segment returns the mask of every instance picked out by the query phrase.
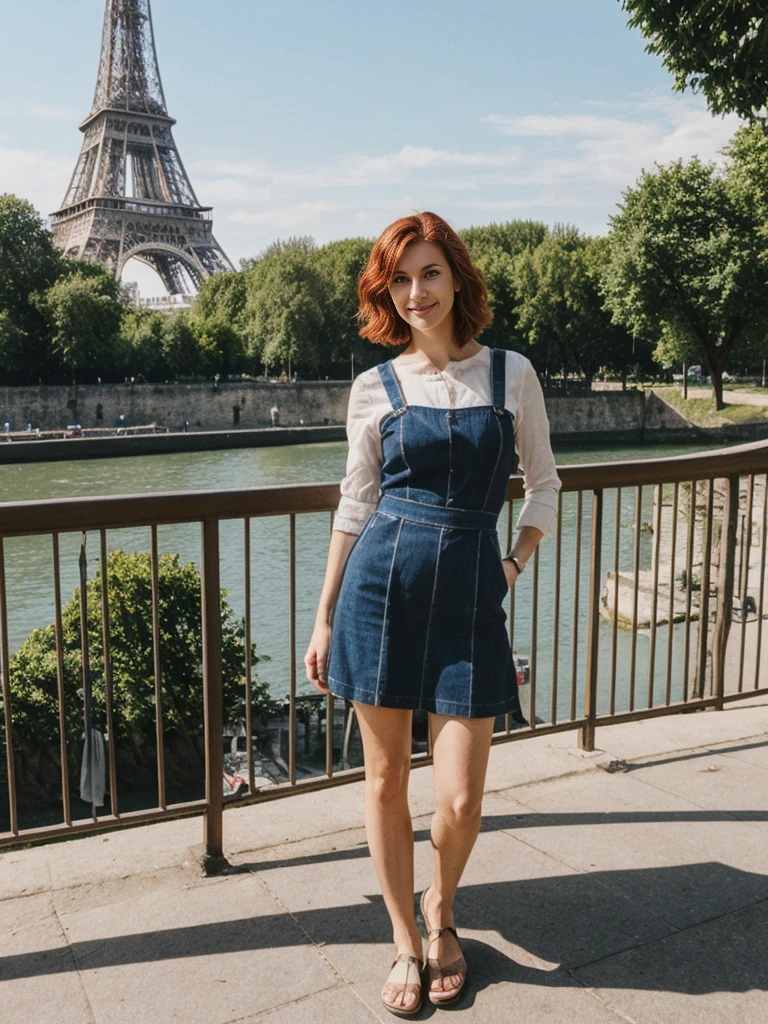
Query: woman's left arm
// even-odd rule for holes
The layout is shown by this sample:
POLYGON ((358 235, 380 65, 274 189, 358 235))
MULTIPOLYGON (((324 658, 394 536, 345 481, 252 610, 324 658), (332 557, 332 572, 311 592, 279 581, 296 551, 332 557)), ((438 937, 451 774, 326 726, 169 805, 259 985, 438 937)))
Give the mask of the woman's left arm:
POLYGON ((549 425, 543 394, 538 378, 529 360, 525 359, 523 375, 508 372, 508 380, 512 380, 515 424, 515 442, 523 473, 525 501, 516 525, 516 540, 502 565, 511 587, 556 518, 558 504, 558 492, 561 487, 550 442, 549 425))

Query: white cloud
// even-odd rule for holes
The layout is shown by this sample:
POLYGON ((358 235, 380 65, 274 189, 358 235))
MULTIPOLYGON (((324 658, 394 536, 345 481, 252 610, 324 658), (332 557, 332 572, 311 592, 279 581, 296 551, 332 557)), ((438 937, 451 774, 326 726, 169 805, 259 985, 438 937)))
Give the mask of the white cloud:
POLYGON ((228 218, 229 222, 257 225, 267 225, 280 229, 289 229, 301 226, 325 214, 340 212, 343 208, 343 204, 335 202, 325 201, 310 202, 306 201, 285 207, 274 207, 266 210, 254 211, 238 208, 231 212, 228 218))
POLYGON ((41 119, 67 122, 76 125, 83 119, 84 115, 83 111, 78 112, 71 108, 45 104, 28 104, 24 109, 24 116, 41 119))
POLYGON ((528 158, 522 175, 506 177, 509 184, 550 184, 566 181, 587 186, 591 183, 622 189, 632 184, 643 169, 649 169, 656 163, 663 164, 696 156, 706 161, 722 161, 720 152, 741 122, 734 116, 714 118, 701 102, 676 97, 651 95, 634 101, 615 104, 589 103, 591 109, 607 109, 610 113, 535 114, 512 116, 492 114, 482 120, 501 135, 528 139, 528 158))
POLYGON ((0 146, 0 192, 10 192, 31 202, 43 216, 58 208, 64 196, 75 165, 75 158, 52 154, 37 150, 26 150, 0 146))
POLYGON ((196 177, 193 181, 193 186, 198 197, 206 206, 221 203, 230 203, 267 202, 271 197, 272 193, 270 187, 253 185, 233 177, 210 178, 196 177))

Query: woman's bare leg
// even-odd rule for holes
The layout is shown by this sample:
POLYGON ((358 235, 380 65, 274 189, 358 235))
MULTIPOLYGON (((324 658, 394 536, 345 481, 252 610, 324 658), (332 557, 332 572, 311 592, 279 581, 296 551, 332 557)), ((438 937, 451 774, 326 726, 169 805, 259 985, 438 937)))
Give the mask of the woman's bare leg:
MULTIPOLYGON (((437 808, 432 820, 431 835, 433 850, 434 881, 426 895, 425 909, 433 928, 454 924, 453 904, 458 885, 480 829, 482 801, 487 765, 494 722, 493 718, 460 718, 430 714, 434 771, 434 782, 437 808)), ((460 952, 454 937, 448 933, 430 946, 430 956, 447 965, 459 957, 460 952)), ((457 975, 433 982, 433 989, 447 991, 458 986, 462 980, 457 975)))
MULTIPOLYGON (((354 702, 363 744, 366 780, 365 791, 365 824, 368 843, 386 907, 392 922, 393 936, 398 951, 422 957, 422 942, 415 919, 413 904, 414 886, 414 835, 408 800, 408 787, 411 753, 412 714, 410 710, 384 708, 354 702)), ((397 1003, 407 1010, 416 1003, 414 993, 402 993, 397 1003)), ((385 988, 383 994, 388 1001, 392 1001, 385 988)), ((415 981, 412 973, 408 981, 415 981)))

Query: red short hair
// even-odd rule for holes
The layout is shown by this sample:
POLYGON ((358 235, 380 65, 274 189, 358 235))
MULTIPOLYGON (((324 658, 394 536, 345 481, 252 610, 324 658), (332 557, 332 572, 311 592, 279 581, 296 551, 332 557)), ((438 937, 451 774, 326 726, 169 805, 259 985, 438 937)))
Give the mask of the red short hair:
POLYGON ((425 212, 399 219, 387 227, 375 243, 358 285, 360 335, 378 344, 401 345, 411 339, 411 328, 397 312, 389 291, 390 282, 405 249, 410 243, 418 241, 434 242, 440 245, 444 252, 454 278, 461 286, 455 297, 453 309, 456 338, 460 347, 478 335, 492 320, 484 278, 472 263, 466 246, 457 234, 442 218, 431 212, 425 212))

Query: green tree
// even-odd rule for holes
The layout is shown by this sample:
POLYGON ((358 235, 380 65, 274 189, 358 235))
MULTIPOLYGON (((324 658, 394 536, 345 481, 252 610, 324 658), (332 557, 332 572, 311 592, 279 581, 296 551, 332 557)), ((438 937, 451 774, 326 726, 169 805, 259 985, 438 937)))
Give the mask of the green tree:
POLYGON ((165 317, 162 330, 161 343, 163 361, 170 374, 175 377, 197 376, 203 373, 202 360, 196 335, 192 325, 189 311, 181 310, 165 317))
MULTIPOLYGON (((106 563, 110 630, 110 659, 113 681, 114 733, 112 739, 117 749, 132 751, 132 764, 151 762, 155 722, 154 662, 152 624, 152 573, 149 553, 113 551, 106 563)), ((158 605, 164 736, 167 745, 203 735, 201 577, 193 563, 181 564, 178 554, 161 556, 158 566, 158 605)), ((56 634, 53 625, 34 630, 10 662, 10 681, 16 753, 23 770, 25 759, 39 762, 40 751, 59 752, 56 634)), ((78 589, 61 613, 64 678, 64 709, 68 736, 73 748, 83 732, 81 633, 78 589)), ((244 658, 244 626, 235 617, 222 590, 221 603, 224 723, 243 723, 245 715, 244 658)), ((102 567, 87 584, 89 657, 95 721, 105 721, 105 683, 102 626, 102 567)), ((257 721, 277 712, 279 705, 270 696, 266 682, 252 682, 252 710, 257 721)), ((254 649, 251 656, 254 665, 265 658, 257 656, 254 649)))
POLYGON ((35 298, 52 285, 62 271, 62 261, 39 215, 29 203, 7 192, 0 196, 0 365, 4 377, 12 383, 33 380, 48 369, 47 353, 49 332, 45 317, 35 298))
POLYGON ((323 329, 322 340, 322 350, 318 364, 325 370, 330 371, 334 365, 339 366, 354 357, 357 370, 372 365, 389 354, 384 349, 373 345, 359 336, 356 316, 358 309, 358 298, 357 289, 359 278, 369 258, 373 242, 365 238, 350 238, 327 243, 317 251, 316 266, 322 280, 323 329))
POLYGON ((73 381, 77 375, 90 378, 111 374, 122 361, 115 353, 124 309, 118 299, 118 287, 113 275, 101 267, 92 265, 86 270, 79 268, 65 273, 39 298, 39 305, 50 326, 52 352, 62 366, 71 372, 73 381))
POLYGON ((713 114, 733 112, 746 119, 765 118, 765 108, 768 101, 768 14, 764 0, 622 0, 622 8, 629 13, 628 26, 639 29, 649 41, 645 50, 663 58, 663 63, 674 76, 676 90, 692 89, 703 93, 713 114))
POLYGON ((722 373, 728 360, 742 358, 763 345, 768 317, 768 257, 754 196, 737 176, 695 159, 685 163, 681 161, 643 173, 636 186, 625 191, 619 213, 612 218, 610 255, 604 279, 608 304, 617 322, 657 345, 656 357, 667 362, 683 363, 696 351, 713 384, 716 409, 722 409, 722 373))
POLYGON ((129 308, 124 312, 120 325, 120 337, 125 372, 131 376, 142 377, 148 380, 164 379, 166 367, 163 350, 163 333, 167 315, 159 311, 145 308, 129 308))
POLYGON ((528 348, 527 340, 519 325, 519 297, 516 286, 515 260, 522 254, 531 252, 546 239, 548 231, 544 223, 527 220, 518 220, 465 229, 458 233, 467 246, 474 265, 482 272, 488 288, 489 304, 494 318, 492 324, 483 332, 482 341, 489 345, 506 349, 513 348, 524 351, 528 348))
POLYGON ((203 283, 192 309, 189 322, 197 340, 201 369, 207 374, 228 374, 245 369, 246 336, 245 325, 246 288, 245 274, 241 272, 215 274, 203 283))
POLYGON ((292 373, 296 366, 313 371, 322 361, 322 342, 324 319, 324 282, 317 266, 317 249, 310 236, 275 242, 253 263, 247 273, 246 329, 249 343, 249 355, 254 362, 259 361, 265 367, 292 373))
POLYGON ((544 366, 548 374, 554 368, 581 374, 589 383, 601 366, 610 366, 622 371, 632 342, 626 331, 612 323, 611 315, 604 307, 604 299, 601 289, 601 269, 606 259, 604 242, 581 235, 575 227, 558 225, 535 249, 520 254, 515 265, 517 294, 519 298, 519 325, 534 359, 544 366))

